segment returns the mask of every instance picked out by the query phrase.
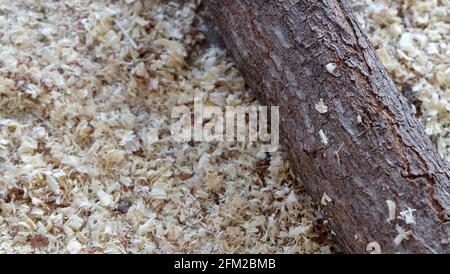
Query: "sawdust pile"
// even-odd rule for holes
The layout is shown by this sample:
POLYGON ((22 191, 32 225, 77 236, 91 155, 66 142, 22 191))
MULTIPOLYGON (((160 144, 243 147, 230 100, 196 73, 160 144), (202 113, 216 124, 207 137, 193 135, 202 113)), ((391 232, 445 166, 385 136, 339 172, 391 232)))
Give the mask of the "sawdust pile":
MULTIPOLYGON (((202 50, 197 46, 204 34, 192 27, 198 2, 160 4, 156 1, 125 0, 121 1, 36 1, 32 0, 0 1, 0 25, 4 31, 0 35, 0 253, 56 252, 61 253, 171 253, 175 252, 238 253, 292 253, 333 252, 335 248, 323 219, 291 171, 282 152, 269 154, 259 153, 257 144, 204 142, 176 143, 170 135, 171 113, 174 106, 185 105, 192 108, 194 96, 203 98, 206 105, 258 105, 254 97, 245 90, 244 82, 225 53, 217 49, 202 50)), ((407 82, 415 99, 421 102, 422 121, 449 161, 448 115, 449 105, 449 46, 444 37, 449 32, 448 1, 431 1, 429 6, 421 2, 410 2, 401 16, 394 1, 354 2, 364 23, 390 72, 401 87, 407 82), (410 27, 402 21, 406 13, 410 15, 410 27), (380 18, 390 18, 391 24, 384 23, 380 18), (397 32, 389 30, 394 25, 399 25, 397 32), (428 20, 414 19, 424 15, 428 20), (383 30, 376 26, 387 24, 383 30), (383 57, 382 49, 390 58, 383 57), (411 46, 404 40, 411 39, 411 46)))
POLYGON ((358 19, 365 29, 377 53, 396 83, 398 87, 416 108, 417 113, 428 134, 436 145, 443 158, 450 164, 450 40, 450 2, 446 0, 429 0, 425 1, 413 0, 352 0, 353 6, 358 15, 358 19))

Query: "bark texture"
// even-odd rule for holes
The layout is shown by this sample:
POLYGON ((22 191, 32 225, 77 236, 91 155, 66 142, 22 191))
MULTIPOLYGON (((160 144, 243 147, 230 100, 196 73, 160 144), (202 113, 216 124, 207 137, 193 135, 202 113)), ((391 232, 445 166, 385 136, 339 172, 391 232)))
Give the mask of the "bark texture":
POLYGON ((307 190, 319 205, 325 192, 333 201, 321 208, 330 222, 331 228, 337 235, 347 252, 365 253, 369 242, 378 242, 383 253, 450 253, 450 171, 425 133, 407 101, 398 91, 355 18, 354 14, 345 0, 269 0, 206 0, 207 4, 230 52, 252 90, 257 93, 263 104, 280 106, 280 122, 281 140, 289 155, 291 163, 302 179, 307 190), (396 245, 394 240, 398 235, 399 226, 408 231, 412 231, 412 236, 396 245), (398 212, 415 209, 412 213, 416 224, 407 224, 398 212), (396 206, 396 219, 389 222, 387 200, 393 201, 396 206), (322 99, 329 111, 321 114, 314 107, 322 99), (328 139, 328 144, 319 135, 321 129, 328 139))

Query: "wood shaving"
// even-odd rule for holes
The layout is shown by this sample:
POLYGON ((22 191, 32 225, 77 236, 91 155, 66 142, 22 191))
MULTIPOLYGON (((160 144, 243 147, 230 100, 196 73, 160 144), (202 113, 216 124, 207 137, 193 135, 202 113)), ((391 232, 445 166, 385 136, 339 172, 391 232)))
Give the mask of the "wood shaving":
POLYGON ((322 129, 319 131, 319 134, 321 141, 324 145, 327 145, 328 143, 328 139, 326 135, 325 134, 322 129))
POLYGON ((77 231, 81 229, 84 223, 84 220, 77 215, 75 214, 71 216, 66 223, 69 227, 75 231, 77 231))
POLYGON ((149 195, 153 198, 156 199, 167 199, 166 186, 167 185, 163 182, 155 182, 153 186, 149 195))
POLYGON ((134 49, 138 49, 138 47, 134 40, 131 38, 127 32, 123 27, 119 21, 115 19, 114 21, 120 30, 127 39, 131 45, 132 45, 134 49))
POLYGON ((328 108, 324 103, 322 99, 320 99, 320 100, 316 105, 315 103, 315 108, 319 113, 323 114, 328 112, 328 108))
POLYGON ((388 208, 388 215, 387 222, 390 223, 390 222, 395 220, 396 216, 396 206, 395 202, 394 202, 390 200, 386 200, 386 201, 388 208))
POLYGON ((398 219, 404 220, 406 224, 412 224, 412 225, 416 224, 415 218, 413 215, 413 214, 416 210, 417 209, 412 209, 408 207, 407 208, 407 209, 403 211, 399 212, 399 216, 398 219))
POLYGON ((344 145, 344 143, 342 143, 337 150, 333 152, 334 156, 335 154, 337 165, 340 165, 341 163, 341 161, 340 154, 339 154, 341 150, 344 145))
POLYGON ((333 201, 324 191, 322 198, 321 199, 321 204, 325 206, 326 206, 333 201))
POLYGON ((51 191, 56 195, 59 195, 60 193, 59 185, 57 181, 53 176, 54 175, 49 174, 47 176, 46 174, 47 182, 48 186, 51 191))
POLYGON ((381 254, 381 247, 379 243, 377 242, 370 242, 367 246, 366 250, 371 254, 381 254))
POLYGON ((328 63, 326 66, 326 70, 331 74, 333 74, 337 66, 335 63, 328 63))
POLYGON ((76 254, 81 252, 82 246, 80 242, 79 243, 76 239, 72 239, 68 242, 67 247, 67 251, 71 254, 76 254))
POLYGON ((362 117, 359 115, 357 115, 357 122, 358 124, 362 124, 363 122, 362 121, 362 117))
POLYGON ((403 240, 409 240, 410 236, 412 236, 412 231, 410 230, 407 231, 402 227, 398 225, 396 225, 396 229, 398 234, 395 238, 394 241, 395 246, 399 246, 403 240))

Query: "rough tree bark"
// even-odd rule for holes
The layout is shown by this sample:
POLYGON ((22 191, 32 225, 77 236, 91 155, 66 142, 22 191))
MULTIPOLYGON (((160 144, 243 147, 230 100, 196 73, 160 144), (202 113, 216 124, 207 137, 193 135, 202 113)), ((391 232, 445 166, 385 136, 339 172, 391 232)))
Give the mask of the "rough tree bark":
POLYGON ((319 205, 324 193, 333 200, 321 208, 329 220, 331 228, 337 235, 347 252, 365 253, 369 242, 378 242, 383 253, 450 253, 450 173, 448 167, 426 135, 407 101, 398 91, 355 18, 354 14, 345 0, 247 0, 206 0, 207 4, 225 41, 227 47, 252 90, 256 91, 263 104, 280 106, 280 126, 282 143, 288 152, 291 163, 302 179, 307 190, 319 205), (394 239, 398 236, 398 225, 413 235, 396 246, 394 239), (409 224, 398 218, 408 207, 417 211, 410 211, 416 224, 409 224), (397 219, 389 222, 387 200, 395 202, 397 219), (327 113, 321 113, 314 107, 321 99, 328 108, 327 113), (319 134, 320 130, 328 139, 328 143, 319 134))

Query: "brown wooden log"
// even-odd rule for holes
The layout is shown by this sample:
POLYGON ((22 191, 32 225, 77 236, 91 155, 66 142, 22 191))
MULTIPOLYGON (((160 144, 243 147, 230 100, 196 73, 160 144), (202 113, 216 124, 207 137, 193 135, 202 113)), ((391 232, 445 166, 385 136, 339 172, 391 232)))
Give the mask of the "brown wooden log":
POLYGON ((288 152, 291 163, 302 179, 308 192, 319 205, 324 193, 333 200, 321 208, 347 252, 365 253, 369 242, 378 242, 383 253, 450 253, 450 170, 426 135, 424 129, 414 115, 411 107, 397 89, 356 20, 354 14, 345 0, 247 0, 206 0, 207 4, 230 52, 251 89, 256 93, 264 104, 280 106, 280 127, 282 143, 288 152), (413 235, 396 245, 394 240, 398 235, 398 225, 413 235), (412 214, 415 224, 399 219, 399 212, 414 208, 412 214), (387 200, 393 201, 396 206, 396 219, 389 222, 387 200), (327 113, 321 113, 314 107, 321 99, 328 108, 327 113), (321 129, 328 139, 328 144, 319 135, 321 129))

